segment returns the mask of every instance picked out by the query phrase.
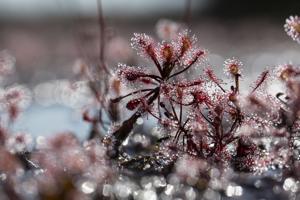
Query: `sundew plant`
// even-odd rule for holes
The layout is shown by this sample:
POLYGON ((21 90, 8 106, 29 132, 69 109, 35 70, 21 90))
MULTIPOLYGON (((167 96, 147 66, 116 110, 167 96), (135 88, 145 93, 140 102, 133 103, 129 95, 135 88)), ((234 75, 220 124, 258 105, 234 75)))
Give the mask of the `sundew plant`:
MULTIPOLYGON (((223 66, 217 66, 219 71, 224 71, 223 76, 217 76, 208 59, 209 51, 203 47, 187 21, 179 22, 163 19, 159 20, 154 28, 157 34, 152 36, 145 33, 133 33, 130 46, 120 38, 114 41, 113 48, 121 49, 120 56, 124 62, 119 62, 119 57, 113 58, 117 65, 111 67, 106 57, 110 44, 106 43, 107 24, 103 17, 99 1, 99 53, 96 59, 91 60, 82 58, 77 64, 75 80, 71 80, 67 85, 71 97, 83 88, 87 90, 86 106, 82 107, 82 120, 90 124, 91 128, 88 136, 83 142, 70 132, 58 133, 48 138, 41 137, 33 138, 30 133, 14 132, 11 128, 32 100, 31 91, 25 86, 14 83, 0 90, 1 121, 0 134, 0 199, 26 200, 31 199, 51 200, 58 199, 136 199, 140 200, 199 199, 299 199, 300 155, 300 66, 290 63, 262 68, 260 74, 246 90, 243 86, 244 66, 243 61, 235 57, 224 60, 223 66), (270 91, 267 86, 279 81, 285 92, 270 91), (132 56, 130 48, 138 54, 132 56), (152 128, 141 129, 146 124, 152 128)), ((0 53, 0 71, 1 79, 6 80, 15 72, 15 58, 7 51, 3 49, 0 53)), ((300 43, 300 17, 291 15, 284 24, 284 31, 296 42, 300 43)))

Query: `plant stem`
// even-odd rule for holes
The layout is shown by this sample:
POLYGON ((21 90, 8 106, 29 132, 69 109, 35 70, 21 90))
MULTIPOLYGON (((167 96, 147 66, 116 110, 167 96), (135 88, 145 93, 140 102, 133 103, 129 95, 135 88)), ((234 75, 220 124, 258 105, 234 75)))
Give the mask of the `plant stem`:
MULTIPOLYGON (((112 158, 117 158, 119 154, 119 148, 121 145, 126 139, 127 138, 134 127, 134 125, 138 118, 141 117, 145 110, 142 108, 141 108, 137 111, 129 118, 122 123, 121 127, 112 134, 116 141, 115 145, 113 148, 113 149, 115 152, 108 155, 112 158)), ((149 105, 153 103, 158 97, 159 95, 159 88, 155 88, 152 96, 148 99, 147 104, 149 105)))

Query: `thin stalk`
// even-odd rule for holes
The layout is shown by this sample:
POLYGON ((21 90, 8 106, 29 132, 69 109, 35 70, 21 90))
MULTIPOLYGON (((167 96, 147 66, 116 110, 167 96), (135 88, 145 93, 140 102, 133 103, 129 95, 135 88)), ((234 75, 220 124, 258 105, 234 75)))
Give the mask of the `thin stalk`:
POLYGON ((125 98, 135 94, 141 93, 154 90, 155 89, 140 89, 142 90, 138 90, 122 96, 112 99, 110 100, 114 103, 116 103, 120 101, 125 98))
MULTIPOLYGON (((122 123, 121 127, 112 134, 114 137, 115 138, 115 142, 111 152, 108 152, 108 155, 112 158, 117 158, 119 155, 119 148, 129 135, 129 134, 132 130, 134 127, 134 125, 138 118, 142 116, 142 115, 145 111, 144 108, 140 108, 129 118, 122 123)), ((150 105, 151 104, 156 100, 159 95, 160 90, 158 86, 157 88, 153 89, 154 90, 147 94, 149 95, 152 94, 152 96, 147 100, 147 104, 150 105)))
POLYGON ((188 66, 181 70, 171 75, 167 78, 167 80, 180 74, 184 72, 190 68, 199 58, 200 57, 195 57, 197 58, 193 60, 188 66))
POLYGON ((103 69, 107 74, 111 75, 111 74, 107 67, 105 63, 104 53, 105 45, 105 24, 103 15, 102 4, 102 0, 97 0, 98 14, 99 32, 100 36, 99 43, 99 52, 100 70, 103 69))
POLYGON ((239 80, 240 74, 236 74, 238 75, 235 75, 235 93, 238 93, 239 91, 239 80))

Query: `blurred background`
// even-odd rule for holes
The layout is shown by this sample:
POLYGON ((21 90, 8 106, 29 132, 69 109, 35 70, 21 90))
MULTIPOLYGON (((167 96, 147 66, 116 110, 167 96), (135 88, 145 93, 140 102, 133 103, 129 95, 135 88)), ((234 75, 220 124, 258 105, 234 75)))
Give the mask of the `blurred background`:
MULTIPOLYGON (((15 127, 35 134, 49 134, 65 130, 74 131, 83 137, 89 128, 87 124, 81 123, 81 113, 74 114, 71 104, 64 101, 61 91, 56 88, 64 81, 74 77, 74 67, 78 58, 82 57, 83 52, 97 52, 97 42, 99 27, 97 20, 98 16, 97 0, 0 0, 0 50, 6 50, 16 57, 17 76, 13 79, 21 84, 25 84, 32 89, 34 97, 34 104, 24 114, 15 127), (82 34, 86 39, 82 45, 82 34)), ((245 64, 244 72, 248 75, 243 77, 246 82, 267 67, 271 68, 276 65, 291 62, 296 64, 300 63, 300 47, 287 36, 283 28, 286 17, 299 14, 300 0, 287 0, 283 1, 261 0, 244 1, 238 0, 191 0, 190 27, 199 39, 199 44, 210 52, 209 56, 211 65, 221 74, 224 59, 231 57, 239 57, 245 64)), ((159 19, 170 19, 176 21, 181 21, 185 18, 186 0, 102 0, 102 7, 108 36, 120 38, 129 42, 133 32, 145 32, 155 36, 155 25, 159 19)), ((111 64, 116 65, 119 59, 115 59, 111 64)))

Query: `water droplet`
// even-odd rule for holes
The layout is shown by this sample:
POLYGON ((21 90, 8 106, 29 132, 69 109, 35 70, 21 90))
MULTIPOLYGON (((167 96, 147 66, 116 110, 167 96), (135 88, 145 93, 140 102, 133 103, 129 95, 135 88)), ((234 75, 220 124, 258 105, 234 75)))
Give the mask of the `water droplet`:
POLYGON ((241 196, 243 194, 243 190, 241 186, 235 186, 229 185, 226 189, 226 194, 228 197, 237 196, 241 196))
POLYGON ((155 177, 153 183, 155 187, 165 187, 166 185, 166 181, 164 177, 155 177))
POLYGON ((298 188, 297 183, 294 178, 289 178, 285 179, 283 186, 283 189, 287 191, 296 192, 297 192, 298 188))
POLYGON ((95 183, 90 181, 88 181, 84 182, 81 186, 81 189, 83 193, 88 194, 90 194, 94 192, 96 188, 96 184, 95 183))
POLYGON ((141 125, 145 122, 144 121, 143 118, 139 117, 136 122, 136 124, 141 125))
POLYGON ((132 189, 130 187, 130 183, 122 182, 117 182, 114 186, 114 191, 118 197, 122 198, 126 198, 132 193, 132 189))
POLYGON ((254 185, 256 188, 260 188, 262 185, 262 181, 260 180, 256 180, 258 181, 255 181, 254 185))
POLYGON ((7 177, 8 176, 4 173, 1 173, 0 175, 0 179, 1 181, 5 181, 7 177))
POLYGON ((275 194, 280 194, 282 191, 281 187, 280 187, 277 185, 273 187, 273 190, 275 194))
POLYGON ((152 190, 139 190, 141 191, 137 191, 137 192, 134 199, 141 200, 156 200, 158 199, 157 196, 156 192, 152 190))
POLYGON ((186 198, 190 200, 192 200, 196 199, 196 193, 192 187, 186 191, 185 194, 186 198))
POLYGON ((38 136, 36 139, 36 145, 38 149, 43 148, 41 147, 45 147, 47 142, 46 143, 46 138, 42 136, 38 136))
POLYGON ((221 198, 220 194, 217 192, 211 189, 207 189, 204 194, 204 198, 208 200, 220 200, 221 198))
POLYGON ((174 191, 174 186, 169 184, 168 184, 164 192, 166 195, 172 195, 172 194, 174 191))
POLYGON ((112 186, 108 184, 104 184, 103 187, 103 191, 102 192, 103 196, 106 196, 107 197, 111 195, 112 190, 112 186))

